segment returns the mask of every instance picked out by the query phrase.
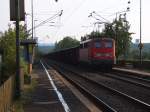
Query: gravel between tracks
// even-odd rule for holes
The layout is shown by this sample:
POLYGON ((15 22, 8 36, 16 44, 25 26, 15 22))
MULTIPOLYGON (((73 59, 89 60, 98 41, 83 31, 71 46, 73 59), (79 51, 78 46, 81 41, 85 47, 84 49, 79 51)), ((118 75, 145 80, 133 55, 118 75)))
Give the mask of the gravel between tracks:
POLYGON ((133 102, 122 97, 113 93, 114 92, 111 92, 104 88, 97 86, 93 85, 85 80, 81 79, 75 75, 73 75, 69 73, 64 73, 72 79, 77 81, 78 83, 86 88, 101 99, 110 105, 114 108, 119 112, 146 112, 149 110, 146 110, 138 104, 134 105, 136 104, 134 103, 133 102))

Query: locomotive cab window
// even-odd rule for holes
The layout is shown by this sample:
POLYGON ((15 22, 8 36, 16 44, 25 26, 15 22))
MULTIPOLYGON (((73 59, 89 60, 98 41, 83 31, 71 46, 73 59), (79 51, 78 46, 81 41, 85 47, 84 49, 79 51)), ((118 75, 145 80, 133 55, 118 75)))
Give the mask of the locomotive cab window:
POLYGON ((82 49, 83 48, 83 44, 80 44, 80 48, 82 49))
POLYGON ((95 42, 94 45, 95 48, 101 48, 102 46, 100 42, 95 42))
POLYGON ((84 48, 88 48, 88 43, 84 43, 84 48))
POLYGON ((105 44, 105 48, 112 48, 113 46, 113 45, 112 41, 106 41, 105 44))

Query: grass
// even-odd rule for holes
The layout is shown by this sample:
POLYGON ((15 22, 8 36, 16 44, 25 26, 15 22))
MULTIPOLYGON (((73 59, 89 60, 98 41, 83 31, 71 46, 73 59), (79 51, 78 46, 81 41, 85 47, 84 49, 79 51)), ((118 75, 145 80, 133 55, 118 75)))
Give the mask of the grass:
POLYGON ((23 104, 25 104, 31 102, 31 98, 32 96, 31 95, 33 92, 37 84, 37 83, 36 79, 32 79, 30 86, 29 84, 26 84, 24 87, 24 91, 22 95, 23 104))
POLYGON ((31 84, 25 84, 24 87, 24 91, 22 93, 21 98, 16 101, 15 102, 14 106, 13 107, 14 112, 24 112, 23 105, 24 105, 31 102, 32 96, 31 95, 33 92, 37 84, 37 83, 36 79, 32 79, 31 82, 31 84))
POLYGON ((17 99, 19 100, 15 101, 13 108, 13 112, 24 112, 23 108, 23 104, 21 99, 17 99))

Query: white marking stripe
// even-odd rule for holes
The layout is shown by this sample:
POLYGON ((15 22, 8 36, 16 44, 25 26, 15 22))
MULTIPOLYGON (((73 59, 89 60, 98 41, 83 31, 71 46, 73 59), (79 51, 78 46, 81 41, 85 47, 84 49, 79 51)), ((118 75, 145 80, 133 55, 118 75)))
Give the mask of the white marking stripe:
POLYGON ((46 73, 52 86, 54 89, 59 99, 62 104, 65 111, 66 112, 70 112, 70 110, 67 104, 63 98, 61 93, 59 92, 52 79, 46 68, 40 59, 40 62, 45 70, 46 73))

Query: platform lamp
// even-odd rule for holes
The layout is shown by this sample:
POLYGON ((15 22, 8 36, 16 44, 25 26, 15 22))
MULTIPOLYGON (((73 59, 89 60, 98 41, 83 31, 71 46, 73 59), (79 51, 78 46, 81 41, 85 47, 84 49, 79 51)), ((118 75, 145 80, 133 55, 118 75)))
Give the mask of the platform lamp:
POLYGON ((142 41, 142 28, 141 27, 142 23, 142 19, 141 14, 142 16, 142 10, 141 12, 142 9, 141 0, 140 1, 140 37, 139 50, 140 60, 140 64, 142 64, 142 46, 143 48, 142 41))

